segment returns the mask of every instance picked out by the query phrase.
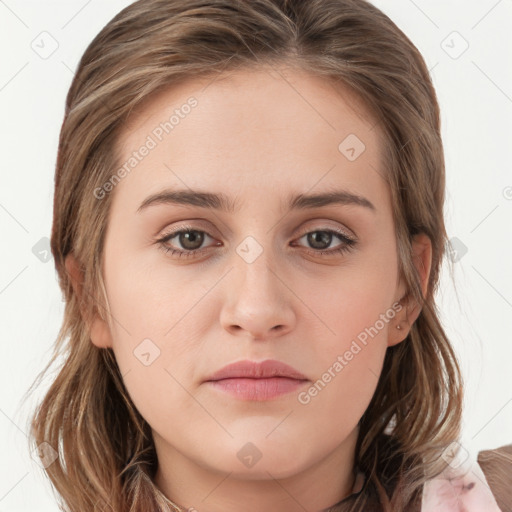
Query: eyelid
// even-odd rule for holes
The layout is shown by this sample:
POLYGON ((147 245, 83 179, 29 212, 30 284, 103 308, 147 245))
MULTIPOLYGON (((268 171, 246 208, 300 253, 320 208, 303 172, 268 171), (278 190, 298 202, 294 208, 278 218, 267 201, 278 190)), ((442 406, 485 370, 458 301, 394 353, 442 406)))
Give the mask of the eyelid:
POLYGON ((325 224, 319 227, 313 226, 306 226, 299 231, 300 234, 299 237, 305 236, 304 235, 312 232, 333 231, 338 234, 354 242, 359 242, 357 237, 351 230, 340 228, 342 227, 325 224))
POLYGON ((177 221, 172 223, 173 227, 166 227, 162 229, 157 233, 156 238, 159 239, 167 237, 178 233, 182 231, 199 231, 203 232, 207 234, 212 238, 220 236, 219 231, 215 228, 209 223, 201 219, 188 219, 185 221, 177 221), (218 233, 215 235, 213 234, 218 233))
MULTIPOLYGON (((157 236, 158 240, 169 237, 182 231, 190 230, 191 231, 199 231, 203 232, 212 238, 218 237, 218 235, 213 235, 212 232, 216 232, 218 230, 204 226, 205 222, 198 219, 199 220, 190 219, 185 222, 172 229, 161 231, 157 236)), ((320 226, 311 225, 307 225, 301 228, 296 236, 297 237, 301 237, 309 233, 319 231, 327 231, 331 230, 343 236, 352 241, 357 242, 358 238, 351 230, 337 226, 328 225, 329 220, 323 220, 324 224, 320 226)), ((316 222, 322 222, 322 220, 316 220, 316 222)))
MULTIPOLYGON (((174 238, 183 232, 194 231, 204 233, 206 237, 208 237, 216 242, 218 242, 217 238, 210 234, 209 230, 205 229, 201 227, 187 224, 184 224, 168 231, 164 231, 156 237, 156 242, 166 242, 170 239, 174 238)), ((218 245, 218 243, 213 243, 212 246, 218 245)), ((202 251, 206 249, 205 248, 197 250, 202 251)))
MULTIPOLYGON (((220 242, 207 231, 196 226, 187 223, 179 226, 167 233, 161 234, 156 241, 161 249, 181 257, 193 257, 200 254, 206 253, 212 247, 221 246, 223 242, 220 242), (189 231, 193 231, 200 232, 212 239, 214 243, 202 248, 189 251, 168 246, 170 240, 176 237, 180 234, 189 231)), ((313 254, 333 256, 337 254, 342 254, 349 251, 357 245, 359 241, 355 235, 349 235, 346 230, 336 226, 328 226, 324 225, 320 227, 309 226, 304 226, 292 241, 296 245, 298 240, 311 233, 318 232, 326 232, 337 237, 341 244, 337 249, 318 250, 312 250, 306 247, 304 249, 313 254)), ((300 243, 298 247, 303 247, 300 243)))

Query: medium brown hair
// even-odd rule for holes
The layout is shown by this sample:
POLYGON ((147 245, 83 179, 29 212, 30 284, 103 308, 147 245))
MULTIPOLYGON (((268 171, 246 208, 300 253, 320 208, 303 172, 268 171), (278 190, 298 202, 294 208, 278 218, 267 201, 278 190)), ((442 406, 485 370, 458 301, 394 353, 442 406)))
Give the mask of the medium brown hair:
POLYGON ((360 422, 360 432, 356 448, 356 463, 367 476, 365 487, 349 507, 352 511, 377 510, 398 512, 418 503, 424 481, 440 473, 447 465, 440 456, 444 448, 459 437, 462 405, 461 375, 454 352, 440 322, 434 298, 447 241, 443 215, 445 175, 439 106, 427 67, 417 48, 383 12, 364 0, 137 0, 113 18, 91 42, 81 59, 67 97, 57 156, 51 248, 66 304, 63 323, 50 361, 39 377, 39 381, 59 356, 65 358, 56 377, 31 420, 31 443, 49 443, 60 455, 46 470, 67 511, 78 512, 108 510, 123 512, 182 510, 165 498, 153 483, 156 455, 150 427, 137 411, 125 388, 112 349, 98 349, 90 340, 87 320, 94 315, 109 316, 100 262, 112 193, 99 201, 92 192, 111 177, 120 164, 116 144, 130 113, 155 93, 182 82, 243 68, 256 70, 260 65, 293 66, 353 92, 371 115, 384 139, 382 161, 392 200, 400 275, 406 284, 409 296, 421 305, 421 311, 406 340, 388 349, 377 389, 360 422), (419 233, 427 234, 432 243, 432 263, 427 292, 424 297, 412 257, 412 238, 419 233), (64 263, 71 253, 79 260, 83 276, 77 292, 64 263))

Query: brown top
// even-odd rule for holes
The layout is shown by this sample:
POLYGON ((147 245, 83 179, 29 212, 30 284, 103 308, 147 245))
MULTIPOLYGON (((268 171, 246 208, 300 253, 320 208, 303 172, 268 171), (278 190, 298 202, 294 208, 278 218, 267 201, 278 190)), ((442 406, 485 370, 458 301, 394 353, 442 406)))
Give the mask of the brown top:
POLYGON ((479 452, 478 457, 478 462, 484 473, 489 486, 492 491, 498 505, 502 512, 512 512, 512 443, 493 450, 487 450, 479 452))

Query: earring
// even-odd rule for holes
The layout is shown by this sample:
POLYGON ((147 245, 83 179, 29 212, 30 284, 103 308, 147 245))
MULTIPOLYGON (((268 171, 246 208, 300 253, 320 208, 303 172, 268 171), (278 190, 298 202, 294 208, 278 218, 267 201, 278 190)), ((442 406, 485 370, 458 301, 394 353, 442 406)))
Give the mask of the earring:
POLYGON ((395 327, 399 330, 403 329, 402 328, 400 324, 399 324, 395 327))

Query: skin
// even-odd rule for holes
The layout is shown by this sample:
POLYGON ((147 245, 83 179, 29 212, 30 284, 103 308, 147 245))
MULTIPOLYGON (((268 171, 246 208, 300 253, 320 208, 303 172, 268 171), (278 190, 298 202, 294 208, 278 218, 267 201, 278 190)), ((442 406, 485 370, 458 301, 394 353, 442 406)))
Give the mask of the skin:
MULTIPOLYGON (((286 68, 231 72, 215 79, 190 81, 158 94, 135 113, 118 140, 122 163, 127 160, 155 128, 193 95, 199 103, 114 189, 103 255, 103 271, 113 322, 97 317, 91 321, 91 340, 98 348, 112 347, 131 398, 153 431, 159 464, 155 482, 171 500, 201 512, 239 512, 241 503, 246 511, 319 511, 350 495, 354 481, 353 466, 358 424, 374 393, 387 348, 403 341, 419 313, 419 306, 401 300, 402 309, 368 343, 308 404, 299 403, 296 391, 268 401, 241 401, 214 389, 203 381, 217 370, 234 361, 276 359, 297 368, 314 384, 350 346, 354 339, 405 296, 406 289, 398 274, 396 242, 389 189, 382 176, 380 131, 350 93, 303 72, 286 68), (224 193, 237 203, 237 213, 173 204, 158 204, 136 212, 145 198, 166 188, 189 188, 224 193), (287 195, 320 193, 334 189, 344 189, 371 200, 376 211, 357 205, 329 205, 301 211, 287 211, 280 205, 287 195), (157 239, 186 225, 205 233, 201 255, 182 259, 164 252, 157 239), (333 251, 345 243, 335 236, 315 247, 304 234, 339 228, 358 241, 348 252, 321 256, 319 250, 333 251), (349 134, 356 134, 367 148, 351 162, 337 148, 349 134), (147 367, 134 356, 134 351, 147 337, 160 349, 160 356, 147 367), (248 235, 255 239, 264 252, 250 264, 235 251, 248 235), (257 451, 246 443, 253 443, 262 457, 249 468, 236 455, 242 449, 257 451)), ((414 260, 420 274, 425 294, 431 262, 431 243, 425 235, 419 235, 413 240, 414 260)), ((76 262, 71 255, 66 263, 71 274, 76 276, 76 262)), ((186 251, 177 236, 166 244, 186 251)))

